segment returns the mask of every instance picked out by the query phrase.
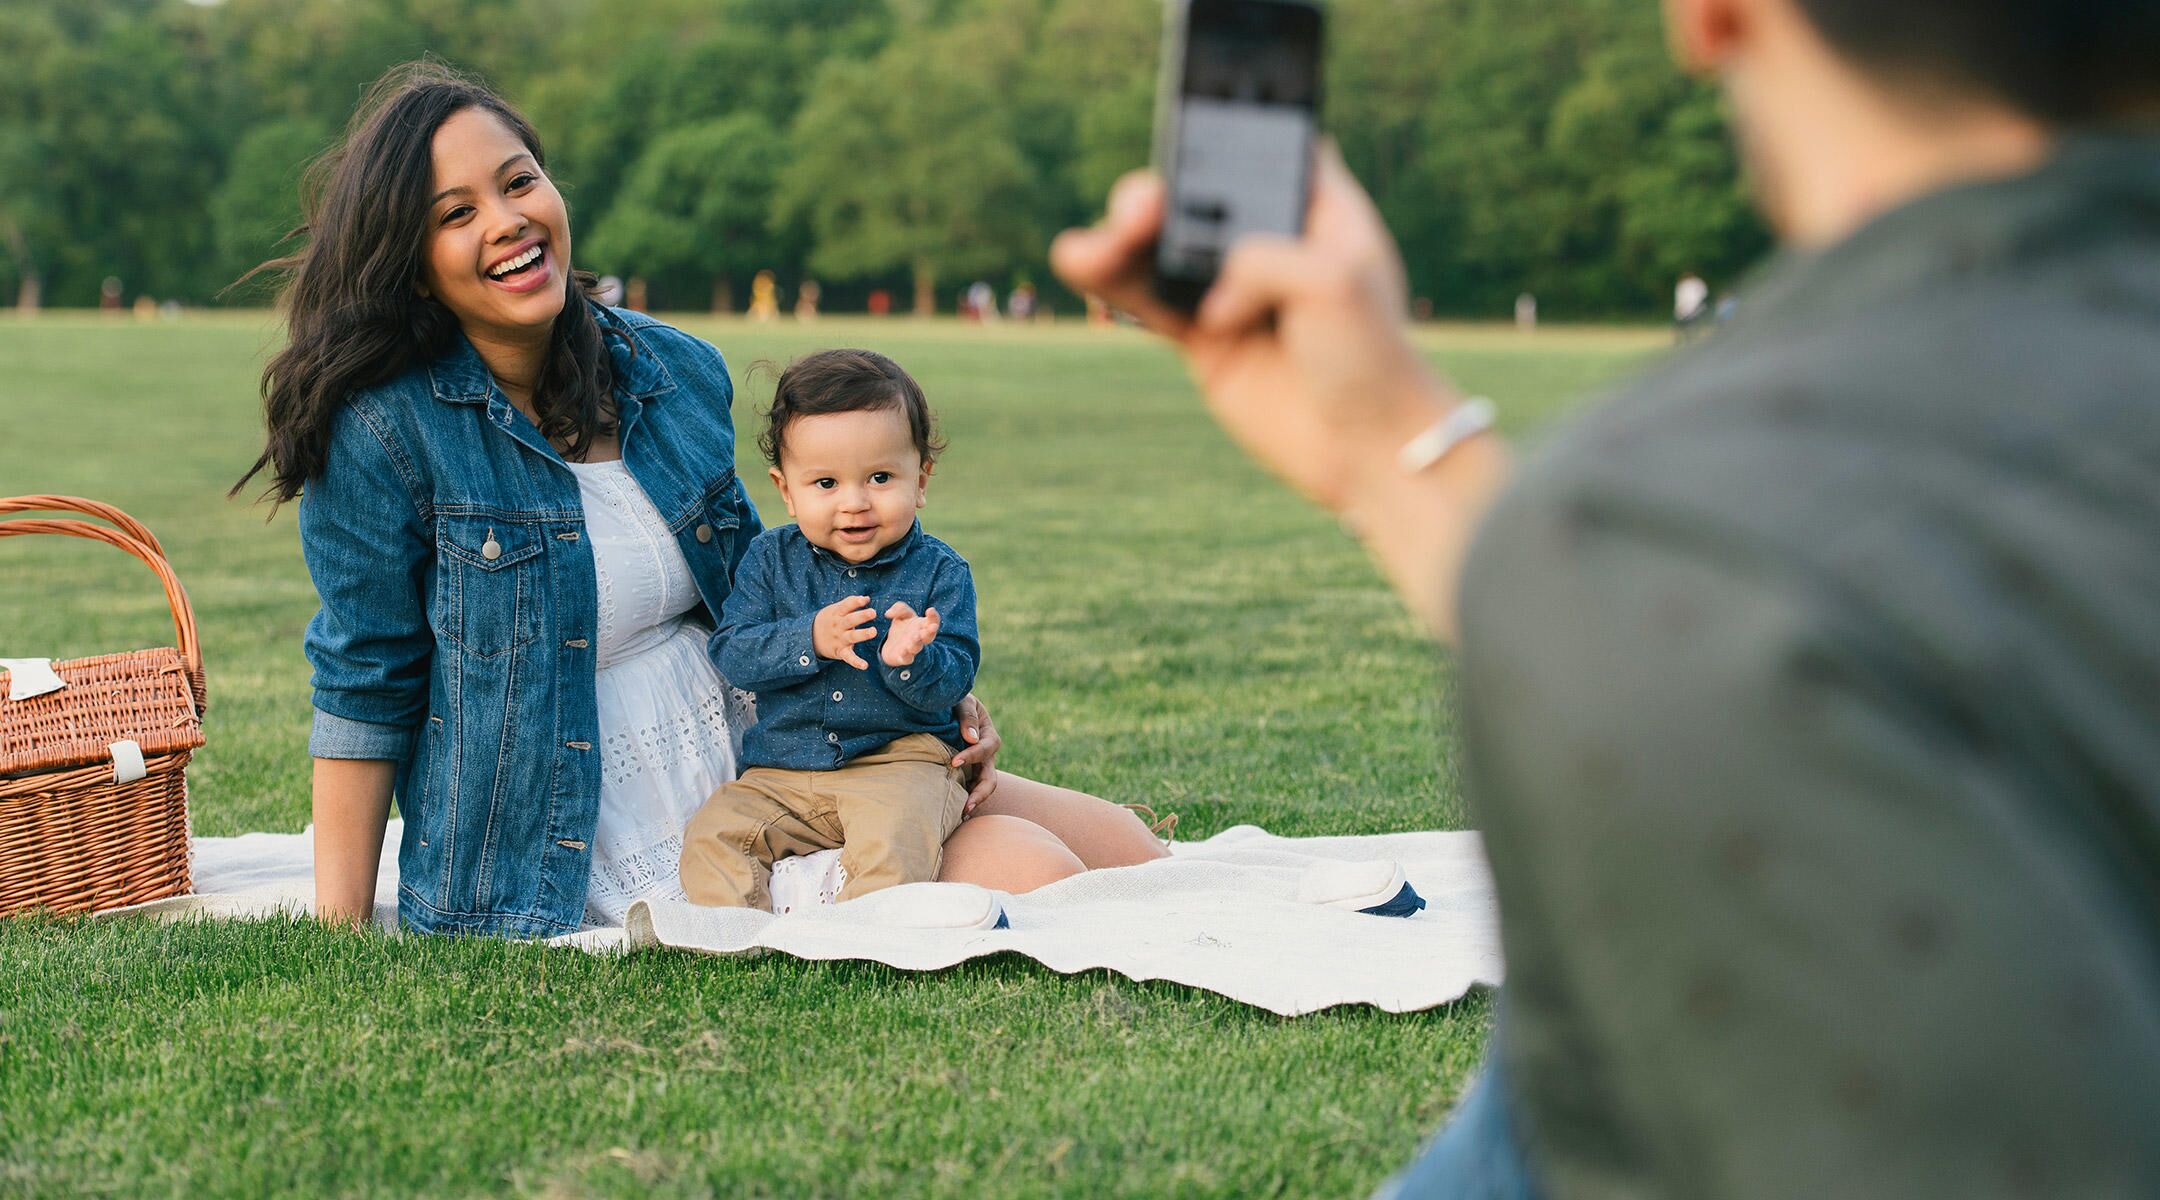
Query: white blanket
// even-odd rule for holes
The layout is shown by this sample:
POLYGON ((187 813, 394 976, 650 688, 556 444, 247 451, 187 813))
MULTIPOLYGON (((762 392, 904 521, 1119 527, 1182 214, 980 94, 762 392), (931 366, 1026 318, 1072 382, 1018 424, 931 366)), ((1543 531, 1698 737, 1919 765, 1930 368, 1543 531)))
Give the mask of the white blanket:
MULTIPOLYGON (((1477 834, 1432 832, 1332 838, 1282 839, 1253 826, 1237 826, 1200 842, 1178 844, 1168 860, 1129 868, 1091 872, 1002 900, 1012 928, 1003 930, 901 928, 879 920, 874 896, 853 904, 797 910, 787 915, 640 900, 632 906, 626 928, 589 930, 552 941, 594 951, 664 946, 720 955, 777 951, 805 959, 866 959, 909 970, 933 970, 988 954, 1016 951, 1064 974, 1102 967, 1138 980, 1163 979, 1214 992, 1284 1016, 1362 1002, 1393 1013, 1431 1008, 1502 979, 1496 906, 1477 834), (1299 901, 1298 884, 1307 867, 1320 858, 1398 861, 1429 907, 1412 918, 1382 918, 1299 901)), ((311 832, 195 839, 195 894, 124 911, 240 917, 307 911, 312 902, 311 832)), ((395 929, 395 849, 385 854, 375 919, 395 929)), ((401 831, 393 822, 385 843, 394 849, 401 831)))

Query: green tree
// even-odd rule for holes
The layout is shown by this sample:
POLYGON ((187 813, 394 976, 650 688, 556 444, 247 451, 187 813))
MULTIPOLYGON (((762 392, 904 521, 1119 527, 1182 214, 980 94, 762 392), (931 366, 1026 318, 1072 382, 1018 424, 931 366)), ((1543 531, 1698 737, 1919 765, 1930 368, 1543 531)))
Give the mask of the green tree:
MULTIPOLYGON (((216 255, 212 269, 221 290, 270 257, 293 248, 280 244, 300 224, 299 182, 307 164, 325 149, 331 136, 321 123, 308 117, 278 118, 249 130, 232 151, 224 177, 207 205, 214 232, 216 255)), ((261 299, 265 293, 253 283, 235 293, 240 298, 261 299)))
POLYGON ((804 221, 814 237, 810 265, 820 273, 844 277, 903 268, 912 274, 917 313, 933 313, 938 279, 973 272, 989 272, 1040 253, 1045 232, 1031 220, 1038 182, 1016 144, 995 83, 996 65, 978 57, 983 43, 969 28, 948 28, 897 41, 869 62, 831 61, 821 70, 789 135, 792 160, 782 175, 775 206, 779 219, 804 221))
POLYGON ((580 249, 580 259, 626 274, 642 274, 664 282, 690 273, 709 286, 713 311, 731 309, 734 281, 780 261, 788 249, 769 225, 773 185, 787 158, 786 140, 760 113, 743 112, 663 133, 639 158, 617 200, 590 236, 589 251, 580 249))

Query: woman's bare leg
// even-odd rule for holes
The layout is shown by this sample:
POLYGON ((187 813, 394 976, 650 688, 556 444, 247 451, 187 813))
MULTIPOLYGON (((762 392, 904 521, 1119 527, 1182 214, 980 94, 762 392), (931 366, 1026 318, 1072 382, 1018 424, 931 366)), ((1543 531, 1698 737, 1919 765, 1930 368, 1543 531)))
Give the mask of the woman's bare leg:
POLYGON ((1032 780, 1001 770, 996 777, 996 790, 976 809, 976 816, 961 825, 963 830, 986 815, 999 815, 1024 819, 1052 833, 1088 869, 1127 866, 1167 857, 1169 852, 1134 813, 1089 794, 1032 780))
MULTIPOLYGON (((939 881, 966 882, 1010 893, 1025 892, 1082 872, 1087 867, 1057 836, 1042 826, 1015 816, 979 813, 963 822, 946 841, 938 877, 939 881)), ((1000 793, 1008 777, 1000 776, 1000 793)))

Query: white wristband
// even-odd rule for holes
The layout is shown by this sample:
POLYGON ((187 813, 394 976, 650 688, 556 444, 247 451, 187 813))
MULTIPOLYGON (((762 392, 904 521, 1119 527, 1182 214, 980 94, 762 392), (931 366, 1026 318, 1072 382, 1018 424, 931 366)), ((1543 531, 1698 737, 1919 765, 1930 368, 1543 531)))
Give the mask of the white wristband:
POLYGON ((1495 417, 1495 407, 1490 399, 1474 396, 1457 406, 1430 427, 1404 444, 1398 455, 1398 464, 1404 473, 1412 475, 1422 473, 1438 463, 1465 441, 1491 428, 1495 417))

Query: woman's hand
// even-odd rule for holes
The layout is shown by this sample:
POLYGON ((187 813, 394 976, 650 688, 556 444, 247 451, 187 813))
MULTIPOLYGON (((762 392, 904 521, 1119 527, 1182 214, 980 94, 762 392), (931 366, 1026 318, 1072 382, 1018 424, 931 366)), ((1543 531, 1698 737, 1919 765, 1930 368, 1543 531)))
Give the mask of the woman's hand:
POLYGON ((973 772, 971 788, 962 816, 970 814, 997 789, 997 780, 994 761, 1003 743, 991 720, 989 711, 971 692, 955 708, 955 717, 960 723, 962 736, 970 744, 953 758, 952 767, 973 772))

